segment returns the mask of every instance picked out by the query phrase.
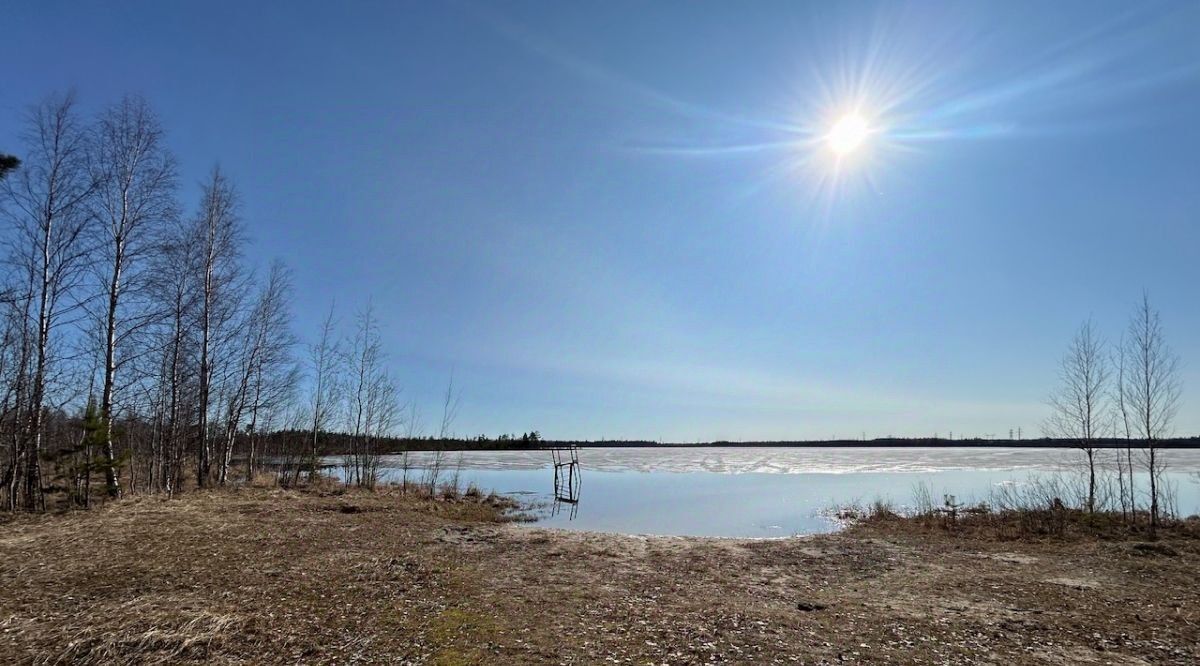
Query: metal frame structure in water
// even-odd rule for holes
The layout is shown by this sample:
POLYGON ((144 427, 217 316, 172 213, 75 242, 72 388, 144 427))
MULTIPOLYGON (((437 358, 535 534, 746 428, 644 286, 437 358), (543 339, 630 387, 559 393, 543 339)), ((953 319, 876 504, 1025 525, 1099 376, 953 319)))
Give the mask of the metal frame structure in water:
POLYGON ((579 499, 581 483, 581 469, 578 456, 578 447, 574 445, 555 447, 551 449, 554 471, 554 499, 556 507, 561 501, 572 505, 572 518, 576 512, 579 499))

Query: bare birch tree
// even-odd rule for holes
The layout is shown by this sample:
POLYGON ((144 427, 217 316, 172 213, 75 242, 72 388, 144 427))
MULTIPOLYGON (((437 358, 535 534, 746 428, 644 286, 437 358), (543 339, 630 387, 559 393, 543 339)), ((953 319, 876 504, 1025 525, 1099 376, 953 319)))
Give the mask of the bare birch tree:
POLYGON ((269 430, 279 421, 286 410, 293 405, 300 372, 293 355, 296 340, 292 330, 290 306, 293 289, 290 271, 279 261, 273 263, 255 309, 256 322, 253 328, 260 350, 256 355, 252 369, 249 402, 249 421, 247 425, 247 480, 253 479, 256 467, 256 456, 261 453, 255 445, 261 429, 269 430))
POLYGON ((10 177, 3 179, 4 213, 11 223, 10 255, 22 286, 18 295, 22 335, 28 335, 27 384, 19 388, 22 416, 12 468, 6 475, 10 508, 17 506, 17 494, 21 495, 20 505, 30 509, 45 509, 40 466, 43 443, 48 380, 54 370, 54 340, 64 323, 69 323, 84 296, 80 292, 91 256, 88 233, 91 219, 87 206, 97 187, 87 164, 87 136, 75 112, 73 95, 51 97, 30 111, 25 138, 28 146, 25 164, 10 177))
POLYGON ((210 411, 212 404, 215 350, 227 332, 224 327, 232 320, 235 309, 232 302, 239 275, 238 261, 242 236, 237 196, 233 186, 219 168, 215 168, 204 187, 199 211, 194 223, 194 242, 199 249, 199 300, 198 304, 199 360, 197 406, 197 483, 203 487, 210 483, 214 452, 210 429, 210 411))
POLYGON ((161 239, 158 250, 154 256, 149 287, 154 309, 161 315, 149 344, 154 353, 148 356, 147 373, 156 377, 154 392, 154 423, 156 436, 153 442, 151 455, 155 460, 161 490, 171 496, 179 491, 183 478, 183 465, 186 453, 185 431, 192 412, 194 397, 189 389, 198 384, 193 352, 197 346, 194 323, 199 300, 197 291, 200 259, 197 247, 191 242, 194 236, 192 227, 177 224, 161 239))
POLYGON ((1112 387, 1112 392, 1114 431, 1125 440, 1124 459, 1118 450, 1117 457, 1118 480, 1120 487, 1122 513, 1128 512, 1127 517, 1132 522, 1136 522, 1137 503, 1136 498, 1132 443, 1133 439, 1133 427, 1128 396, 1128 386, 1130 362, 1129 355, 1129 346, 1127 338, 1123 335, 1115 352, 1113 361, 1117 374, 1112 387))
POLYGON ((177 215, 175 196, 176 181, 174 160, 164 147, 161 127, 147 104, 139 98, 128 97, 102 114, 96 129, 95 149, 92 162, 93 177, 98 184, 94 207, 100 239, 98 246, 102 260, 97 268, 103 285, 100 319, 103 329, 103 376, 99 409, 100 424, 99 445, 103 456, 107 493, 115 497, 121 493, 115 462, 113 439, 114 400, 118 373, 133 357, 132 339, 154 321, 158 313, 147 307, 131 307, 131 301, 145 299, 149 253, 156 248, 162 227, 177 215))
POLYGON ((1090 318, 1078 330, 1060 363, 1058 387, 1048 400, 1053 412, 1043 427, 1047 435, 1072 440, 1086 456, 1089 476, 1086 507, 1089 512, 1096 510, 1096 464, 1097 442, 1108 422, 1108 386, 1110 371, 1103 341, 1096 336, 1090 318))
POLYGON ((335 418, 338 399, 340 395, 340 381, 338 376, 341 352, 336 330, 335 305, 331 304, 328 314, 323 321, 317 342, 309 347, 308 359, 311 376, 310 412, 309 471, 310 477, 315 476, 317 463, 320 453, 319 436, 335 418))
MULTIPOLYGON (((24 295, 4 303, 3 332, 0 338, 0 379, 3 391, 0 395, 0 429, 7 443, 8 455, 0 474, 5 495, 5 507, 11 511, 17 507, 19 481, 22 477, 22 470, 24 451, 24 420, 33 337, 27 322, 31 300, 24 295)), ((12 294, 19 293, 22 286, 19 282, 6 293, 12 294)))
POLYGON ((373 488, 378 478, 379 456, 378 443, 381 438, 390 435, 400 415, 397 386, 385 367, 386 355, 379 332, 379 326, 372 304, 368 303, 356 318, 356 329, 348 350, 346 373, 349 379, 349 428, 351 435, 351 450, 345 465, 346 483, 373 488))
POLYGON ((453 424, 457 418, 462 394, 454 389, 454 372, 451 373, 442 402, 442 412, 434 452, 426 472, 426 484, 431 495, 436 491, 439 477, 444 461, 446 439, 451 436, 453 424))
POLYGON ((291 294, 291 280, 289 272, 281 263, 275 262, 272 267, 253 307, 247 314, 247 320, 241 328, 242 336, 235 348, 228 351, 240 355, 226 403, 218 481, 222 485, 226 484, 237 436, 247 411, 255 413, 264 393, 263 381, 279 378, 279 370, 290 365, 291 340, 289 310, 291 294))
POLYGON ((406 493, 409 487, 408 477, 412 461, 409 455, 409 450, 416 438, 420 437, 423 429, 423 420, 419 406, 415 400, 410 399, 402 421, 404 426, 403 447, 401 454, 401 483, 403 489, 406 493))
POLYGON ((1163 464, 1158 442, 1172 434, 1173 422, 1178 410, 1181 391, 1179 376, 1179 359, 1167 344, 1158 311, 1151 306, 1146 292, 1130 321, 1127 340, 1129 362, 1126 393, 1130 411, 1133 415, 1133 432, 1142 440, 1145 466, 1150 490, 1150 534, 1155 536, 1160 520, 1160 489, 1163 464))

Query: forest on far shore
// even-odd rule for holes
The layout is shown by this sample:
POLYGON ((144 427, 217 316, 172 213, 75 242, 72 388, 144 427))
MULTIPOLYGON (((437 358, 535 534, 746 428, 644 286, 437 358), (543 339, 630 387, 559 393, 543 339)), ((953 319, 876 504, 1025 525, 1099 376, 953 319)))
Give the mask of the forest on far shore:
MULTIPOLYGON (((509 450, 541 450, 564 447, 616 448, 692 448, 715 447, 750 448, 863 448, 876 447, 899 448, 924 448, 928 447, 967 448, 1007 447, 1016 448, 1080 448, 1077 440, 1061 438, 1001 439, 975 437, 966 439, 889 437, 883 438, 855 439, 741 441, 716 440, 705 442, 672 442, 645 440, 567 440, 545 439, 536 431, 528 433, 493 436, 481 435, 471 438, 403 437, 383 437, 377 442, 382 455, 399 455, 410 451, 509 450)), ((289 450, 289 444, 298 445, 312 436, 308 431, 288 430, 263 435, 263 439, 278 450, 289 450)), ((321 435, 326 455, 344 455, 352 452, 353 436, 344 433, 328 432, 321 435)), ((1200 437, 1179 437, 1159 441, 1158 448, 1177 449, 1200 448, 1200 437)), ((1126 439, 1109 438, 1095 441, 1094 448, 1123 449, 1129 445, 1126 439)))

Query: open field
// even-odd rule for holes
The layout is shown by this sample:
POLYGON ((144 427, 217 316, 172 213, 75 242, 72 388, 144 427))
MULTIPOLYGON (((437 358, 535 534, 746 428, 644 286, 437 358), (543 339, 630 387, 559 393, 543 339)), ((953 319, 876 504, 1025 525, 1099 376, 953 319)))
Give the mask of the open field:
POLYGON ((1150 547, 1135 541, 1070 538, 1003 541, 972 531, 952 533, 887 520, 834 535, 765 541, 623 536, 555 531, 501 523, 498 505, 483 500, 427 501, 385 493, 325 493, 248 489, 193 494, 173 500, 137 497, 89 512, 52 516, 20 516, 0 524, 0 663, 146 663, 200 660, 216 663, 752 663, 1196 663, 1200 658, 1200 541, 1175 534, 1150 547))

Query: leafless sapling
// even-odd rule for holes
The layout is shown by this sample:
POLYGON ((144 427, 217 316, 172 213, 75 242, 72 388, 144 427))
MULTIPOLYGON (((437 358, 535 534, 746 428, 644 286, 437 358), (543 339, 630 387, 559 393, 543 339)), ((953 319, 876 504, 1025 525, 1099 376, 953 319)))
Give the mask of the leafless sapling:
POLYGON ((1181 393, 1178 357, 1167 344, 1158 311, 1151 306, 1148 295, 1143 292, 1143 297, 1130 321, 1127 340, 1130 363, 1127 380, 1127 396, 1130 410, 1133 415, 1133 430, 1143 442, 1143 459, 1148 478, 1150 501, 1150 533, 1154 537, 1160 524, 1161 477, 1164 465, 1159 449, 1161 440, 1171 435, 1181 393))
POLYGON ((1086 508, 1090 513, 1096 509, 1096 459, 1098 441, 1108 423, 1108 385, 1110 372, 1103 342, 1095 332, 1091 320, 1087 320, 1077 331, 1060 363, 1059 374, 1059 385, 1048 401, 1053 411, 1044 426, 1047 435, 1070 440, 1086 455, 1088 470, 1086 508))

